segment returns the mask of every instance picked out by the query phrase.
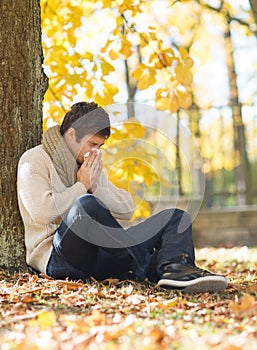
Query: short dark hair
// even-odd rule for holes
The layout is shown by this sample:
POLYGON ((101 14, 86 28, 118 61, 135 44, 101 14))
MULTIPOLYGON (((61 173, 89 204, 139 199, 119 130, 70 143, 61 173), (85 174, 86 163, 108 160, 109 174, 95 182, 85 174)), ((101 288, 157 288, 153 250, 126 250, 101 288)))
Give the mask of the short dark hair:
POLYGON ((61 135, 63 136, 66 131, 70 128, 74 128, 76 133, 76 139, 78 142, 86 135, 92 134, 93 135, 97 134, 103 136, 107 138, 110 136, 110 122, 109 117, 107 113, 103 108, 99 106, 94 102, 79 102, 71 106, 71 110, 65 115, 60 128, 61 135))

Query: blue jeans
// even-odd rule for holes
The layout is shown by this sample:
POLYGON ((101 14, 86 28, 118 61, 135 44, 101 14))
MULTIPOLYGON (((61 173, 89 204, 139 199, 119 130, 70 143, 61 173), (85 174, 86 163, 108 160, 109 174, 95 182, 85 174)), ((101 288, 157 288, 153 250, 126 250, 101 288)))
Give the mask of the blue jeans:
POLYGON ((190 215, 179 209, 166 209, 138 224, 125 229, 120 225, 103 203, 92 195, 88 194, 82 196, 75 202, 54 234, 53 245, 53 250, 47 266, 47 274, 55 278, 86 279, 91 276, 98 280, 102 280, 110 277, 124 279, 131 275, 143 280, 147 277, 151 282, 156 282, 162 274, 164 267, 182 255, 187 254, 193 262, 195 258, 190 215))

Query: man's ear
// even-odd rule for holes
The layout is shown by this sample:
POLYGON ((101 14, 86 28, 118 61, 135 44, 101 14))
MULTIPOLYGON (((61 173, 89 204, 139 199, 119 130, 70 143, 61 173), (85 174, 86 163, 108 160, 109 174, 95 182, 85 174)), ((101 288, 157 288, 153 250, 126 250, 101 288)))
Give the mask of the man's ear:
POLYGON ((69 128, 66 132, 66 136, 65 134, 66 138, 65 136, 66 140, 67 140, 72 143, 76 142, 76 132, 74 128, 69 128))

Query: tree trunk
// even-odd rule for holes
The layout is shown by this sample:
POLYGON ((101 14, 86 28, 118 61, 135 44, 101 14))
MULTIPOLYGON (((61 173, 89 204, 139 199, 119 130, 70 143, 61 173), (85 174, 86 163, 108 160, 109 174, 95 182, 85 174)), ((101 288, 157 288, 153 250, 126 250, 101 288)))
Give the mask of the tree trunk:
POLYGON ((252 200, 251 187, 250 164, 249 164, 246 146, 245 130, 243 121, 242 116, 242 110, 238 95, 237 78, 235 70, 235 66, 233 54, 233 47, 231 37, 230 24, 228 21, 226 30, 224 34, 225 36, 225 45, 228 73, 230 96, 230 103, 232 111, 233 126, 234 136, 234 151, 235 173, 235 179, 237 190, 237 204, 240 205, 251 204, 252 200))
POLYGON ((0 158, 1 169, 0 192, 1 213, 0 220, 0 244, 1 248, 0 267, 12 271, 20 269, 25 266, 24 231, 17 204, 16 187, 16 176, 18 160, 24 151, 34 146, 40 142, 42 130, 42 100, 47 87, 47 80, 42 69, 41 25, 40 10, 40 0, 0 0, 0 11, 1 15, 0 34, 0 118, 1 131, 0 158))
POLYGON ((257 0, 249 0, 251 8, 256 24, 257 24, 257 0))
POLYGON ((183 196, 184 194, 184 193, 182 185, 182 166, 181 162, 180 143, 180 110, 178 110, 177 113, 176 133, 176 147, 175 162, 175 166, 178 182, 178 192, 179 196, 183 196))

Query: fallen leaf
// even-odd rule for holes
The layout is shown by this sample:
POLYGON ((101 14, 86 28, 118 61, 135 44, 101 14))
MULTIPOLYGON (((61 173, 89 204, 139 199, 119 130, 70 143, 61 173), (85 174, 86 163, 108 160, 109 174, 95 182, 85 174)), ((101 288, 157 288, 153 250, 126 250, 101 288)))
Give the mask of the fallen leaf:
POLYGON ((43 330, 54 325, 56 322, 56 315, 54 311, 42 311, 38 316, 38 322, 41 329, 43 330))
POLYGON ((163 309, 167 309, 167 308, 175 306, 178 303, 179 299, 178 297, 174 297, 173 299, 165 300, 158 303, 158 306, 163 309))
POLYGON ((68 290, 72 290, 76 289, 74 290, 81 288, 79 287, 83 287, 83 284, 78 282, 67 281, 57 280, 55 283, 59 286, 64 287, 68 290))
POLYGON ((106 317, 105 313, 103 313, 96 309, 93 309, 92 314, 84 318, 84 322, 86 322, 90 324, 90 326, 93 325, 100 325, 105 322, 106 318, 106 317))
POLYGON ((230 304, 231 308, 235 315, 240 315, 238 314, 244 313, 250 310, 254 307, 255 302, 255 298, 249 294, 244 294, 244 296, 237 302, 233 302, 230 304))
POLYGON ((224 350, 243 350, 243 348, 241 346, 229 345, 225 347, 224 350))

